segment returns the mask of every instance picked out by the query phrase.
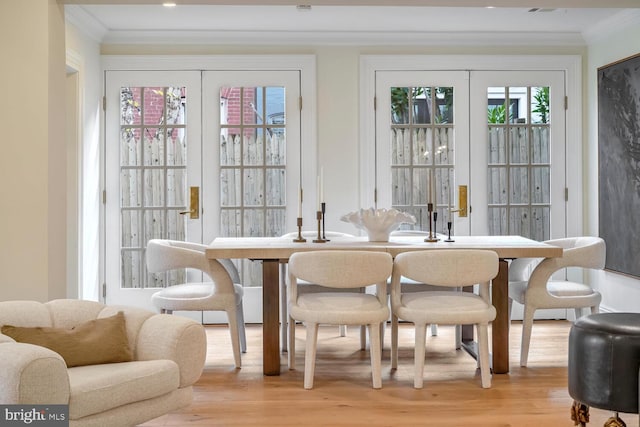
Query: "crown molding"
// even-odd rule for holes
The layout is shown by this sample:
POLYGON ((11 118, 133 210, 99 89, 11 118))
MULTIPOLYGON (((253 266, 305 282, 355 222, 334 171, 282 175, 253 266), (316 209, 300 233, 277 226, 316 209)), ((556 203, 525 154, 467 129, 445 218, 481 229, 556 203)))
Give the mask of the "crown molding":
MULTIPOLYGON (((605 2, 601 0, 537 0, 533 2, 525 0, 307 0, 303 3, 314 6, 417 6, 440 7, 530 7, 534 6, 544 8, 548 7, 553 8, 628 8, 638 7, 637 0, 609 0, 605 2)), ((257 6, 268 5, 288 5, 295 6, 300 4, 300 0, 177 0, 178 5, 253 5, 257 6)), ((122 5, 132 4, 149 5, 157 5, 159 0, 57 0, 63 4, 99 4, 122 5)))
POLYGON ((65 20, 96 42, 102 42, 109 32, 108 28, 98 21, 90 14, 85 11, 82 7, 71 5, 65 5, 64 9, 65 15, 65 20))
POLYGON ((102 40, 102 44, 131 44, 198 45, 202 44, 215 45, 374 45, 378 46, 393 45, 414 46, 419 45, 442 46, 475 46, 480 45, 503 46, 585 46, 585 41, 580 33, 572 32, 551 32, 547 33, 533 32, 384 32, 307 31, 109 31, 102 40))

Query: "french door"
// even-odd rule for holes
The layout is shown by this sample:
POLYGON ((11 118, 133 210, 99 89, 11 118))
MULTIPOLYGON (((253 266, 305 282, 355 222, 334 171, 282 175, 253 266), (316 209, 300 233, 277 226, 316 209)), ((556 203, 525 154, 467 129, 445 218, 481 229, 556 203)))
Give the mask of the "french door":
POLYGON ((147 241, 153 238, 163 238, 200 242, 202 237, 202 220, 191 220, 185 213, 190 203, 187 188, 201 188, 201 77, 198 71, 175 72, 153 71, 110 71, 105 73, 105 219, 104 249, 105 281, 102 298, 110 304, 126 304, 151 309, 151 295, 159 288, 182 282, 186 277, 185 271, 168 274, 148 274, 145 264, 145 250, 147 241))
POLYGON ((380 207, 391 207, 413 214, 416 218, 414 229, 429 231, 429 218, 428 205, 432 206, 440 221, 436 221, 437 232, 444 232, 447 223, 451 220, 454 233, 469 234, 469 217, 452 215, 455 205, 456 184, 469 182, 469 126, 468 107, 469 103, 468 76, 465 71, 385 71, 376 73, 376 180, 377 197, 376 204, 380 207))
MULTIPOLYGON (((204 242, 210 242, 216 237, 236 237, 279 236, 294 229, 297 214, 296 209, 297 194, 301 179, 301 160, 300 71, 204 71, 203 76, 203 151, 202 159, 203 181, 203 216, 208 219, 203 222, 204 242)), ((260 263, 247 260, 235 260, 243 281, 245 320, 251 323, 262 323, 262 269, 260 263)), ((224 321, 224 314, 208 312, 203 315, 206 323, 224 321)))
MULTIPOLYGON (((147 273, 145 266, 145 246, 150 238, 163 238, 208 243, 218 236, 276 236, 293 229, 295 224, 297 192, 301 181, 300 71, 106 71, 105 177, 106 189, 105 228, 105 264, 106 300, 111 304, 127 304, 151 309, 150 297, 157 289, 188 280, 201 280, 201 274, 191 270, 157 274, 147 273)), ((261 267, 259 263, 236 260, 245 288, 245 321, 260 322, 262 318, 261 285, 261 267)), ((209 323, 227 320, 223 313, 179 313, 209 323)))
POLYGON ((444 233, 447 222, 451 219, 453 233, 460 235, 499 235, 518 234, 540 241, 565 235, 565 159, 564 76, 562 71, 378 71, 376 75, 376 174, 377 204, 382 207, 392 207, 412 213, 418 220, 414 228, 428 230, 428 206, 430 202, 439 219, 436 223, 437 233, 444 233))
POLYGON ((472 234, 483 235, 521 235, 540 241, 556 238, 566 237, 566 203, 565 196, 566 184, 565 97, 564 72, 557 71, 471 71, 470 76, 470 155, 473 160, 470 164, 470 204, 473 208, 471 230, 472 234))

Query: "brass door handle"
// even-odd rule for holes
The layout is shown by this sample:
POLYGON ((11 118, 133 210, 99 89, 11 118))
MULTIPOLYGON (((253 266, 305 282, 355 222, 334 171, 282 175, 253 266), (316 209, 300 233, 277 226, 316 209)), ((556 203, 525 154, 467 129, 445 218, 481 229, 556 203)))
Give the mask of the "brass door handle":
POLYGON ((457 212, 459 217, 467 217, 467 185, 459 185, 458 194, 458 203, 459 209, 453 209, 449 211, 453 213, 457 212))
POLYGON ((190 201, 189 205, 190 211, 183 211, 179 212, 180 215, 184 215, 189 214, 190 219, 199 219, 199 187, 190 187, 190 201))

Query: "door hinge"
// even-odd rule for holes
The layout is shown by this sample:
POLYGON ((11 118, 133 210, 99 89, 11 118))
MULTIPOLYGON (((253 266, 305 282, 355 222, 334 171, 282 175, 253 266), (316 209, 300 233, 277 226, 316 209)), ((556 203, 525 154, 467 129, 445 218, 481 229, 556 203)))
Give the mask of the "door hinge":
POLYGON ((106 190, 103 190, 102 195, 102 203, 105 204, 106 204, 106 190))
POLYGON ((565 188, 565 201, 568 201, 569 199, 569 192, 568 188, 565 188))
POLYGON ((565 96, 564 99, 564 106, 565 110, 568 110, 568 96, 565 96))
POLYGON ((106 300, 106 294, 107 292, 106 287, 106 283, 103 283, 102 286, 102 296, 103 300, 106 300))
POLYGON ((102 105, 103 111, 106 111, 106 106, 107 102, 106 100, 106 96, 103 96, 102 101, 102 105))
POLYGON ((299 110, 302 111, 303 103, 303 99, 301 95, 299 98, 299 110))
POLYGON ((374 204, 377 204, 377 189, 374 189, 374 204))
POLYGON ((374 96, 373 105, 374 111, 377 110, 377 97, 374 96))

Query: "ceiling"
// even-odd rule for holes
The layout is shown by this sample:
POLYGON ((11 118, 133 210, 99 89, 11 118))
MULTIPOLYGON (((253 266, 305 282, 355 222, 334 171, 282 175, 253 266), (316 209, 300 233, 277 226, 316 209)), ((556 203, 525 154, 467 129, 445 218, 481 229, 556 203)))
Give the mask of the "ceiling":
MULTIPOLYGON (((605 3, 607 7, 574 7, 578 5, 604 4, 602 1, 582 0, 535 1, 529 2, 510 0, 508 4, 521 7, 480 7, 476 5, 488 4, 487 0, 452 0, 443 3, 459 5, 455 7, 440 7, 441 0, 367 0, 342 0, 338 6, 334 0, 317 0, 303 9, 290 0, 281 0, 267 3, 256 0, 207 0, 177 1, 177 7, 167 8, 157 4, 118 4, 119 0, 68 0, 65 6, 67 17, 71 22, 91 33, 102 43, 198 43, 305 44, 309 43, 346 44, 478 44, 492 43, 501 45, 518 44, 551 45, 555 44, 584 45, 588 39, 630 21, 634 22, 640 15, 640 0, 610 0, 605 3), (555 7, 547 7, 545 3, 554 3, 555 7)), ((495 0, 492 4, 500 4, 506 0, 495 0)), ((135 3, 153 3, 145 0, 135 3)))

